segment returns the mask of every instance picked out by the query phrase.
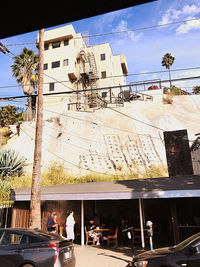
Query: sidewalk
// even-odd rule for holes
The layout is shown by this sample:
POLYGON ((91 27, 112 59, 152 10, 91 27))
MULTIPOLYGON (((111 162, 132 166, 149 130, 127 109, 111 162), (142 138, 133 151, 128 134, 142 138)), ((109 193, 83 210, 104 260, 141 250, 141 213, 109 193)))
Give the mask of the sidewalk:
POLYGON ((103 267, 125 267, 131 259, 132 253, 131 249, 126 247, 121 247, 117 248, 107 247, 100 248, 91 246, 86 246, 82 247, 79 245, 75 244, 74 249, 75 249, 76 263, 76 267, 103 267))

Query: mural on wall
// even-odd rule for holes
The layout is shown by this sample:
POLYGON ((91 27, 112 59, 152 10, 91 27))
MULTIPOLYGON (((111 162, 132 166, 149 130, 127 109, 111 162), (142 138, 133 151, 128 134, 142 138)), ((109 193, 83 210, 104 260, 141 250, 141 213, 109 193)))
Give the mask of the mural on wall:
MULTIPOLYGON (((166 164, 164 160, 162 160, 156 148, 154 141, 152 137, 148 135, 135 135, 133 136, 127 135, 126 139, 123 145, 120 139, 119 135, 112 135, 104 135, 106 149, 107 151, 107 155, 97 154, 99 153, 93 154, 93 153, 82 155, 80 155, 80 168, 83 169, 85 168, 90 170, 113 173, 114 172, 125 172, 137 169, 146 170, 144 169, 148 168, 153 165, 154 166, 166 164)), ((160 145, 163 146, 163 154, 164 152, 164 146, 160 140, 160 145)))
MULTIPOLYGON (((173 99, 173 104, 165 104, 161 101, 147 101, 126 103, 124 107, 115 107, 121 114, 110 109, 104 108, 91 112, 66 111, 55 116, 55 108, 52 112, 52 117, 44 121, 43 138, 42 164, 43 168, 47 168, 53 162, 60 162, 64 167, 67 173, 78 176, 88 174, 130 174, 135 172, 148 170, 152 166, 167 166, 166 155, 163 133, 169 131, 187 129, 189 140, 195 140, 195 134, 200 131, 199 127, 200 123, 200 99, 197 95, 194 102, 194 96, 178 96, 173 99)), ((27 159, 27 171, 31 173, 32 169, 34 141, 35 135, 35 122, 24 122, 21 126, 20 136, 15 135, 8 141, 7 148, 12 147, 27 159)), ((195 159, 196 163, 200 159, 195 159)))

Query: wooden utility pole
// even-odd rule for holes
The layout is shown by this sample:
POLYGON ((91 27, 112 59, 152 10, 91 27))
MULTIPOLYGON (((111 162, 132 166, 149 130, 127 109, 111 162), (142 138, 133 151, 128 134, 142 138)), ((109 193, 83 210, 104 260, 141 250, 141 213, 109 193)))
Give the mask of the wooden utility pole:
POLYGON ((32 228, 37 228, 41 229, 41 213, 40 196, 41 192, 40 188, 41 176, 41 165, 42 143, 43 121, 43 66, 44 62, 43 58, 44 50, 44 29, 39 30, 39 60, 38 83, 38 90, 37 113, 36 128, 35 139, 35 143, 34 160, 33 164, 32 183, 31 193, 30 214, 29 227, 32 228))

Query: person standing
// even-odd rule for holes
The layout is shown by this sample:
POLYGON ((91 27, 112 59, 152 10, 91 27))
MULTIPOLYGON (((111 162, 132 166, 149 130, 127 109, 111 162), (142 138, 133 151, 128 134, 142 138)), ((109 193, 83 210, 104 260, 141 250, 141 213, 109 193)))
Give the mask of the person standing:
POLYGON ((74 218, 74 212, 71 210, 70 209, 67 213, 66 226, 66 230, 67 238, 73 240, 75 239, 74 230, 75 221, 74 218))
POLYGON ((47 226, 47 231, 52 232, 50 233, 55 233, 56 231, 56 227, 59 225, 55 222, 56 212, 55 210, 52 210, 51 214, 48 219, 47 221, 46 228, 47 226))

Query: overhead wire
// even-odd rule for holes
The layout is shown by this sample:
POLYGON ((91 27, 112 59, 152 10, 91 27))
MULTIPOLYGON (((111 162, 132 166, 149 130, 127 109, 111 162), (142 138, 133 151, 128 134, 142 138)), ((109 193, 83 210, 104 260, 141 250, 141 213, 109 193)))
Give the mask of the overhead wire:
MULTIPOLYGON (((130 76, 148 75, 152 74, 163 73, 167 73, 170 71, 166 70, 162 70, 164 71, 152 71, 148 72, 132 73, 127 75, 127 77, 130 76)), ((200 68, 200 66, 196 66, 198 67, 192 67, 176 69, 170 69, 171 72, 185 71, 192 70, 199 70, 200 68)), ((62 81, 58 81, 54 78, 53 78, 45 73, 44 74, 44 75, 55 80, 55 83, 59 83, 70 82, 71 84, 71 81, 67 80, 62 81)), ((2 86, 1 84, 0 88, 11 88, 20 87, 20 85, 8 85, 2 86)), ((125 75, 115 75, 111 76, 107 76, 106 78, 101 78, 101 77, 98 79, 108 79, 113 78, 122 77, 125 75)), ((49 82, 45 82, 42 84, 49 84, 49 82)), ((153 79, 152 82, 154 82, 153 79)), ((160 79, 155 79, 158 80, 160 79)), ((30 84, 25 84, 28 85, 30 84)), ((136 81, 135 83, 137 83, 136 81)))
MULTIPOLYGON (((163 27, 167 26, 174 25, 182 23, 190 22, 198 20, 200 20, 200 18, 196 17, 198 18, 194 18, 185 20, 181 20, 179 21, 166 23, 160 24, 149 26, 138 28, 126 30, 119 31, 115 31, 104 33, 97 34, 85 35, 83 38, 82 36, 78 37, 73 37, 73 39, 92 38, 96 37, 107 36, 117 34, 121 34, 131 32, 146 30, 150 29, 163 27)), ((6 46, 15 46, 31 44, 36 44, 36 42, 24 42, 26 43, 10 44, 6 44, 6 46)))
MULTIPOLYGON (((43 108, 44 111, 48 111, 47 112, 56 114, 62 117, 65 117, 76 120, 91 124, 94 126, 98 126, 103 128, 107 128, 118 131, 124 132, 135 135, 140 136, 149 136, 154 139, 158 139, 164 141, 159 137, 153 136, 149 134, 142 134, 127 130, 111 126, 99 123, 99 122, 83 119, 79 117, 73 116, 71 115, 58 112, 49 109, 43 108)), ((8 102, 15 103, 13 100, 8 100, 8 102)), ((76 137, 84 139, 83 138, 83 137, 79 137, 77 136, 76 137)), ((24 105, 27 106, 26 102, 24 105)), ((90 140, 91 142, 91 139, 87 139, 90 140)))

